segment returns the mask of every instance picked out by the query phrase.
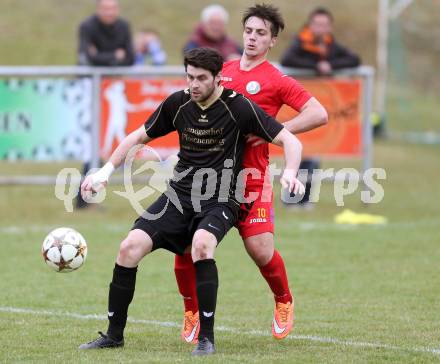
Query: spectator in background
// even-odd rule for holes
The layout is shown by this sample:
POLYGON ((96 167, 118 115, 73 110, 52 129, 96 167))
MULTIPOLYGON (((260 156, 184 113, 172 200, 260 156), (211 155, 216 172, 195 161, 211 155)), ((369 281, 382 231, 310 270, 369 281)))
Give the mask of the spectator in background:
POLYGON ((236 42, 226 34, 226 28, 229 18, 229 14, 223 6, 214 4, 204 8, 201 13, 201 21, 193 32, 184 48, 184 53, 198 47, 209 47, 218 51, 222 56, 225 61, 239 58, 241 57, 242 49, 238 43, 236 42))
POLYGON ((96 13, 82 22, 79 29, 78 63, 81 65, 106 66, 126 66, 133 65, 134 61, 134 55, 130 27, 127 21, 119 17, 119 4, 118 0, 97 0, 96 13))
MULTIPOLYGON (((82 22, 79 29, 78 65, 106 66, 129 66, 134 64, 134 58, 133 46, 130 28, 128 22, 119 17, 120 10, 118 0, 96 0, 96 13, 82 22)), ((79 191, 76 200, 76 208, 80 209, 90 206, 83 199, 79 191)), ((85 176, 90 168, 90 161, 85 159, 83 167, 83 175, 85 176)))
POLYGON ((332 31, 333 23, 333 17, 329 10, 319 7, 313 11, 310 15, 307 23, 295 37, 292 44, 285 52, 280 62, 283 67, 290 67, 314 69, 321 75, 329 75, 335 70, 343 68, 356 67, 360 64, 360 60, 358 56, 335 41, 332 31))
MULTIPOLYGON (((280 62, 283 67, 291 67, 313 69, 320 75, 331 75, 334 70, 351 67, 357 67, 360 63, 359 57, 343 46, 337 43, 333 35, 333 17, 329 10, 320 7, 312 11, 308 19, 307 23, 295 37, 292 43, 285 52, 280 62)), ((318 158, 304 158, 301 163, 300 169, 307 170, 309 179, 306 184, 305 195, 299 203, 290 205, 310 209, 314 206, 310 202, 310 194, 312 186, 310 179, 313 173, 313 170, 319 168, 320 163, 318 158)))
POLYGON ((134 38, 135 60, 135 65, 144 65, 148 59, 151 63, 151 64, 156 66, 165 64, 167 59, 166 52, 162 49, 160 40, 159 35, 155 30, 151 29, 145 29, 135 34, 134 38))

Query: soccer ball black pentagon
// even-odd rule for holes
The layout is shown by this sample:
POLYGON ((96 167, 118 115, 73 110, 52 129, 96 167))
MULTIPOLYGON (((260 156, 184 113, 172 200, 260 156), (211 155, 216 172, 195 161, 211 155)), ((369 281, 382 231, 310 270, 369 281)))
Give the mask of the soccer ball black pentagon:
POLYGON ((72 228, 62 227, 54 230, 49 233, 44 240, 42 245, 41 252, 45 262, 49 267, 57 272, 63 272, 61 273, 71 272, 81 267, 85 262, 87 255, 87 245, 85 240, 81 234, 72 228))

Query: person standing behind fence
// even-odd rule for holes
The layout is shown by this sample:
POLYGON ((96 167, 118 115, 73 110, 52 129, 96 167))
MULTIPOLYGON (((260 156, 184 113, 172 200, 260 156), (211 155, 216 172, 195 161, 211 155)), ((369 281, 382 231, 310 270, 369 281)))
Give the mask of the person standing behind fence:
POLYGON ((145 65, 147 61, 155 66, 164 65, 167 60, 167 55, 161 45, 159 34, 153 29, 144 29, 139 32, 135 34, 134 40, 135 58, 135 65, 145 65))
MULTIPOLYGON (((86 19, 80 24, 79 31, 79 42, 77 60, 79 65, 102 66, 110 67, 119 66, 129 66, 134 64, 134 55, 132 38, 129 23, 123 19, 119 17, 120 10, 118 0, 96 0, 96 13, 86 19)), ((79 191, 76 200, 76 208, 81 209, 89 206, 83 199, 79 191)), ((83 169, 83 175, 87 174, 90 168, 90 161, 85 159, 83 169)))
POLYGON ((79 28, 78 64, 82 65, 103 66, 129 66, 134 64, 134 55, 132 39, 129 23, 125 20, 119 17, 119 4, 118 0, 97 0, 96 5, 96 13, 83 21, 79 28))
POLYGON ((295 37, 292 43, 287 49, 282 57, 280 62, 282 66, 287 67, 314 69, 321 75, 329 75, 335 70, 343 68, 357 67, 360 63, 360 58, 348 49, 337 43, 333 34, 333 17, 330 11, 325 8, 320 7, 311 12, 307 23, 295 37))
MULTIPOLYGON (((290 67, 312 69, 316 71, 319 75, 326 76, 331 75, 333 71, 342 68, 357 67, 360 63, 360 58, 349 50, 336 42, 333 33, 333 17, 329 10, 319 7, 312 11, 309 16, 307 23, 294 38, 292 43, 287 49, 282 57, 280 62, 283 67, 290 67)), ((314 169, 319 168, 319 159, 315 158, 306 158, 301 161, 300 169, 304 169, 308 171, 308 177, 311 178, 314 169)), ((306 184, 306 191, 302 200, 297 204, 289 205, 302 207, 309 209, 314 206, 309 202, 312 185, 310 179, 306 184)))
POLYGON ((222 56, 225 61, 233 59, 237 59, 241 57, 242 49, 239 44, 227 35, 226 30, 226 26, 229 19, 229 15, 225 8, 221 5, 213 4, 204 8, 201 13, 201 21, 191 35, 183 50, 184 53, 199 47, 208 47, 217 50, 222 56))

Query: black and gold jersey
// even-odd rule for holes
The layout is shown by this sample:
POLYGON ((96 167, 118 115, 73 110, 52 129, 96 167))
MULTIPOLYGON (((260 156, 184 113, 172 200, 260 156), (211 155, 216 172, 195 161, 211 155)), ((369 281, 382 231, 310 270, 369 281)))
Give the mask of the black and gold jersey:
POLYGON ((217 200, 221 202, 236 201, 235 192, 237 177, 241 169, 246 135, 253 134, 271 142, 284 127, 269 116, 255 104, 244 96, 229 89, 224 89, 219 98, 206 108, 191 100, 189 90, 184 90, 174 93, 167 98, 149 118, 145 123, 146 134, 151 138, 157 138, 176 130, 179 136, 180 150, 178 155, 179 159, 174 171, 175 177, 169 184, 181 195, 203 194, 210 197, 209 201, 217 200))

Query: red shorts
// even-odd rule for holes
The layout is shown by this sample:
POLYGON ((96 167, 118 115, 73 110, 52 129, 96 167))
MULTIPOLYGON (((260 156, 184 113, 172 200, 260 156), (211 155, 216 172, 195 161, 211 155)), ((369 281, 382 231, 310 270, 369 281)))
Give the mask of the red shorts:
POLYGON ((262 195, 260 192, 258 197, 255 201, 248 203, 242 203, 240 207, 239 216, 236 225, 240 234, 243 239, 247 238, 251 236, 258 235, 267 232, 274 233, 274 219, 273 198, 273 194, 270 192, 269 202, 267 198, 262 201, 262 195))

